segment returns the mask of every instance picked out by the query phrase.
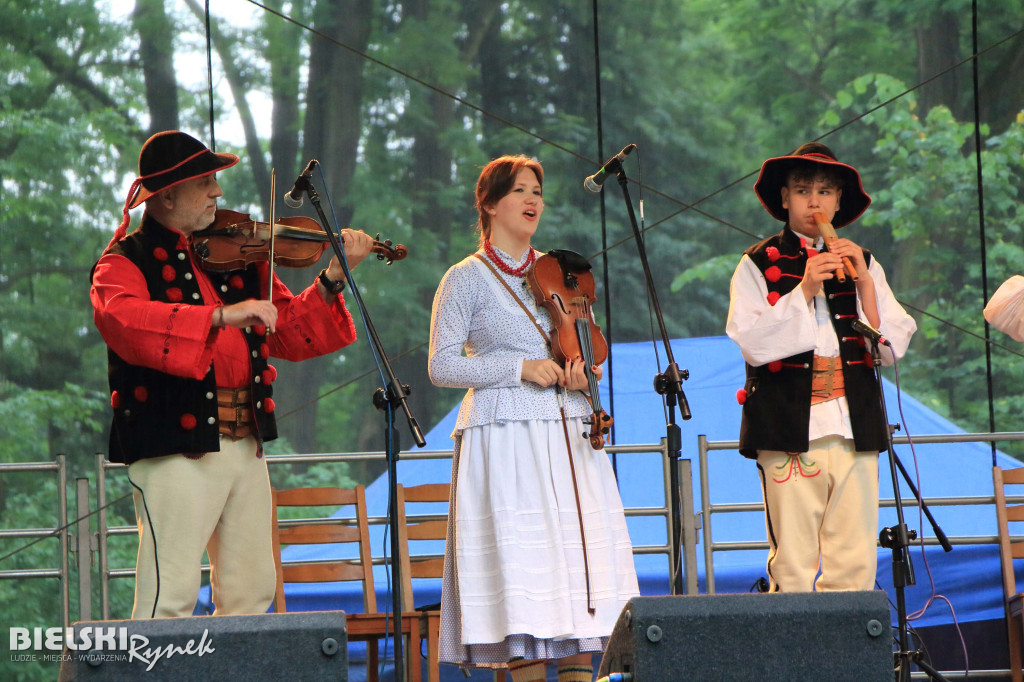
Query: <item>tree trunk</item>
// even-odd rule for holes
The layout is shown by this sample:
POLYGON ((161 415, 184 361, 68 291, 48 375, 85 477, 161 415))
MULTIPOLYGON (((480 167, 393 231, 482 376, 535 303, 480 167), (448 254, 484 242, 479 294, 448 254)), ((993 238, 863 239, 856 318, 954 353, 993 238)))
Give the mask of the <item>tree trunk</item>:
MULTIPOLYGON (((480 47, 479 61, 480 67, 479 87, 481 108, 485 111, 499 112, 507 110, 507 103, 512 96, 510 80, 506 77, 509 47, 501 37, 500 22, 495 21, 484 27, 484 38, 480 47)), ((488 158, 493 158, 505 152, 493 142, 505 128, 504 124, 486 115, 483 119, 483 134, 482 148, 487 154, 488 158)))
MULTIPOLYGON (((293 177, 297 175, 300 161, 297 157, 300 127, 299 96, 299 69, 301 57, 298 47, 302 42, 302 33, 298 26, 267 15, 264 31, 268 41, 268 57, 270 61, 272 108, 272 124, 270 144, 271 166, 277 170, 278 196, 288 191, 293 177)), ((282 12, 282 0, 267 1, 268 8, 282 12)))
POLYGON ((1012 76, 1024 72, 1024 36, 1018 34, 1015 38, 1003 45, 995 52, 990 53, 984 62, 986 68, 980 74, 981 108, 981 120, 987 122, 992 126, 993 134, 1001 134, 1011 125, 1024 107, 1024 88, 1020 87, 1019 77, 1012 76), (998 60, 993 64, 989 64, 993 58, 998 60))
POLYGON ((140 51, 148 111, 150 115, 150 134, 179 128, 179 111, 177 97, 177 83, 173 64, 174 52, 172 44, 174 28, 165 11, 163 0, 137 0, 131 18, 140 38, 140 51))
POLYGON ((960 99, 960 69, 951 68, 961 60, 961 52, 959 44, 959 26, 957 14, 949 11, 936 11, 931 16, 927 24, 915 29, 917 50, 918 82, 923 82, 949 69, 953 70, 918 88, 918 102, 923 118, 935 105, 946 105, 959 118, 963 118, 963 103, 960 99))
MULTIPOLYGON (((348 193, 355 169, 362 122, 361 117, 364 59, 315 35, 311 43, 303 148, 303 158, 317 158, 321 161, 333 200, 338 209, 339 228, 347 227, 353 214, 352 201, 348 193)), ((280 382, 280 402, 287 410, 309 402, 308 406, 300 410, 279 425, 281 434, 287 438, 297 453, 316 452, 316 422, 318 403, 309 401, 318 395, 330 356, 278 367, 287 380, 280 382)), ((345 0, 331 2, 318 2, 314 12, 314 27, 329 38, 360 52, 366 52, 372 21, 371 0, 345 0)), ((309 285, 310 275, 304 270, 282 277, 293 291, 309 285)))

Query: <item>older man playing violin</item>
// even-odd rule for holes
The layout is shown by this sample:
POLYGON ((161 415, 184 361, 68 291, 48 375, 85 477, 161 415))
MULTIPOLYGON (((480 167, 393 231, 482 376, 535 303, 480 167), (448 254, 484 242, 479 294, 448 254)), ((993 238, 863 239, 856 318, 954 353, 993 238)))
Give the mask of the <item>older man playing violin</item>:
MULTIPOLYGON (((190 247, 188 236, 212 223, 221 191, 214 174, 238 163, 237 155, 213 152, 195 138, 176 130, 153 135, 140 150, 138 178, 133 182, 123 208, 124 219, 93 270, 91 292, 95 323, 107 345, 113 422, 110 437, 110 461, 128 463, 140 536, 133 618, 172 617, 192 614, 199 592, 202 554, 208 551, 212 567, 211 581, 216 614, 231 615, 265 612, 272 601, 276 582, 271 537, 270 483, 261 443, 276 438, 272 385, 277 373, 267 360, 271 356, 298 361, 336 351, 356 340, 354 324, 341 295, 346 280, 336 255, 310 286, 296 296, 271 273, 268 262, 257 262, 237 271, 205 272, 190 247), (129 209, 146 204, 140 227, 128 235, 129 209)), ((342 230, 349 266, 356 266, 369 252, 373 240, 361 231, 342 230)))

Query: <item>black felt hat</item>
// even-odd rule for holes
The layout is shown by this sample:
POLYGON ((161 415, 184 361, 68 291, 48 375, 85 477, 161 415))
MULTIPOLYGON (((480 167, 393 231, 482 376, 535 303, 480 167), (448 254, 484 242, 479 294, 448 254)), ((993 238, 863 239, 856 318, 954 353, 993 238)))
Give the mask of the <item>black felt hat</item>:
POLYGON ((829 167, 842 178, 842 194, 839 208, 833 218, 832 225, 837 229, 852 222, 861 216, 871 203, 871 198, 864 190, 859 173, 854 167, 837 161, 831 149, 822 143, 812 142, 802 145, 790 155, 771 158, 764 162, 754 188, 756 194, 767 211, 778 220, 788 223, 789 217, 788 210, 782 207, 781 188, 786 185, 789 172, 796 167, 810 162, 829 167))
POLYGON ((192 136, 177 130, 159 132, 150 137, 142 147, 139 158, 139 176, 133 181, 122 209, 122 221, 116 230, 105 251, 125 236, 130 222, 129 210, 137 207, 155 194, 188 180, 205 176, 233 166, 240 160, 236 155, 229 153, 214 153, 192 136))
POLYGON ((228 153, 214 153, 196 139, 181 131, 172 130, 158 133, 149 138, 142 147, 139 158, 139 176, 137 186, 133 183, 133 191, 128 200, 128 209, 135 208, 157 193, 188 180, 205 176, 233 166, 240 160, 236 155, 228 153))

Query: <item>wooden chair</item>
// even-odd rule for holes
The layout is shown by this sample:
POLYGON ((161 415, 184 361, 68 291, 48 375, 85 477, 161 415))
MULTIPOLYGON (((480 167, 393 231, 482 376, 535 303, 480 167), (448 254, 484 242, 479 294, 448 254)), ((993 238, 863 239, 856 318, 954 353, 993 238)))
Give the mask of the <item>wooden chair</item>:
POLYGON ((993 477, 1003 582, 1004 602, 1007 623, 1010 664, 1013 682, 1022 682, 1022 652, 1024 645, 1024 596, 1017 588, 1013 563, 1013 559, 1024 559, 1024 541, 1012 542, 1009 522, 1017 522, 1024 521, 1024 505, 1007 505, 1005 485, 1024 485, 1024 467, 1005 470, 998 466, 993 468, 993 477))
MULTIPOLYGON (((447 507, 450 497, 450 484, 397 485, 397 510, 399 534, 400 562, 402 573, 404 611, 418 613, 420 620, 420 637, 427 639, 428 663, 428 682, 439 682, 439 638, 440 616, 439 604, 417 609, 414 605, 413 579, 443 579, 444 555, 411 557, 410 541, 444 541, 447 537, 447 507), (417 515, 411 523, 406 507, 407 503, 437 505, 444 502, 444 514, 438 514, 436 509, 424 510, 424 516, 417 515)), ((505 682, 505 670, 498 669, 492 673, 493 682, 505 682)))
POLYGON ((399 484, 397 488, 397 498, 396 513, 398 517, 400 562, 402 575, 404 611, 417 613, 419 618, 420 637, 426 637, 428 658, 428 681, 435 682, 439 681, 439 638, 440 616, 439 604, 417 610, 414 604, 414 593, 412 587, 412 579, 439 579, 443 577, 444 556, 411 557, 409 541, 445 541, 447 533, 447 506, 450 488, 450 484, 426 484, 405 487, 399 484), (406 507, 407 503, 441 503, 446 505, 443 515, 434 514, 410 523, 406 507))
POLYGON ((359 485, 353 489, 331 488, 301 488, 286 490, 273 490, 273 542, 277 572, 277 585, 274 602, 274 610, 280 614, 286 611, 284 583, 297 583, 358 581, 362 584, 363 613, 346 613, 346 623, 349 641, 367 641, 367 678, 375 682, 378 678, 378 642, 386 635, 398 633, 406 639, 406 679, 416 682, 421 681, 419 615, 415 613, 384 614, 377 611, 369 536, 368 519, 364 487, 359 485), (282 563, 281 546, 295 544, 355 545, 358 549, 358 559, 336 559, 306 563, 282 563), (336 522, 316 522, 309 518, 293 523, 277 519, 280 507, 330 507, 332 512, 345 505, 355 506, 355 526, 336 522))

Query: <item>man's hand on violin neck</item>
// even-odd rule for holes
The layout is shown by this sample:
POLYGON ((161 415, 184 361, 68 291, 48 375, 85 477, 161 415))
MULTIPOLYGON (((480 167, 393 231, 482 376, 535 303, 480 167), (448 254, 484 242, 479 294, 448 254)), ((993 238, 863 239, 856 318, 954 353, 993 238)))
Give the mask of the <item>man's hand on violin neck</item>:
POLYGON ((223 325, 239 328, 243 328, 260 323, 264 324, 271 333, 276 330, 277 310, 272 302, 265 300, 251 299, 223 307, 223 325))
MULTIPOLYGON (((373 238, 361 230, 346 229, 341 230, 341 236, 347 260, 350 268, 355 267, 370 254, 373 243, 373 238)), ((344 277, 344 271, 335 254, 330 261, 327 274, 332 281, 341 281, 344 277)))

